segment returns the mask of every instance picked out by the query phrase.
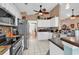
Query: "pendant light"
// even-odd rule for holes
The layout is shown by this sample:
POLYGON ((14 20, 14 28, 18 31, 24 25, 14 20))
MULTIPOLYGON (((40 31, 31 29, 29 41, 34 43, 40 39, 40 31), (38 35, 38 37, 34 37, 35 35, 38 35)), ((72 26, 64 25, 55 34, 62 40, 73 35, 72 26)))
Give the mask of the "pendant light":
POLYGON ((72 9, 72 12, 71 19, 75 19, 76 18, 74 14, 74 9, 72 9))
POLYGON ((40 10, 39 15, 40 16, 44 15, 43 14, 40 10))
POLYGON ((39 16, 43 15, 42 10, 42 5, 40 5, 39 16))

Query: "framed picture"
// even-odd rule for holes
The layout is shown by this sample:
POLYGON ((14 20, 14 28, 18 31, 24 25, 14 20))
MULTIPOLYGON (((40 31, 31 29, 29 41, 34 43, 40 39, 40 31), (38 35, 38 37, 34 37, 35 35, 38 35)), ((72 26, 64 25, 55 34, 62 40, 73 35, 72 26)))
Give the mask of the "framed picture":
POLYGON ((70 24, 70 27, 73 28, 76 26, 74 24, 70 24))

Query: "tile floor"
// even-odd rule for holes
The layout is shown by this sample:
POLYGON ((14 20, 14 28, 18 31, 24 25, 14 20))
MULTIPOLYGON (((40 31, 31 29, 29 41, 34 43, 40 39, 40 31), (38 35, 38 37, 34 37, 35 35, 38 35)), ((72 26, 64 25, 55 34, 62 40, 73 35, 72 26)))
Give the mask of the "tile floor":
POLYGON ((26 50, 24 50, 23 55, 46 55, 49 49, 49 42, 45 40, 40 40, 40 41, 36 39, 32 38, 30 38, 29 41, 29 48, 26 50))

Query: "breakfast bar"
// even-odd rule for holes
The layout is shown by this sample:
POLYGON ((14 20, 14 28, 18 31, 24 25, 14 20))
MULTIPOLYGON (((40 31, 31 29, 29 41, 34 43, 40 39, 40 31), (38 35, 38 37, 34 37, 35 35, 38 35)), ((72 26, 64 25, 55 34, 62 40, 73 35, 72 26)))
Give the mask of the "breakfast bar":
POLYGON ((79 41, 75 39, 77 38, 74 37, 67 37, 59 39, 62 40, 62 44, 64 45, 64 54, 67 55, 79 55, 79 41))

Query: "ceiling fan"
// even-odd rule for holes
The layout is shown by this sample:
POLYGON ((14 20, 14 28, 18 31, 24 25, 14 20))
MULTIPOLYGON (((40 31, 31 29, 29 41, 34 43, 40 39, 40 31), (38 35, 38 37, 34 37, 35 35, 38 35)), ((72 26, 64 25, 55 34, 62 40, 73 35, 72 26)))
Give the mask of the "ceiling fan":
POLYGON ((74 15, 74 9, 72 9, 72 12, 71 19, 74 19, 79 17, 79 15, 74 15))
POLYGON ((33 10, 34 12, 38 12, 40 14, 38 15, 48 14, 50 13, 46 11, 46 8, 42 8, 42 5, 40 5, 40 10, 33 10))

